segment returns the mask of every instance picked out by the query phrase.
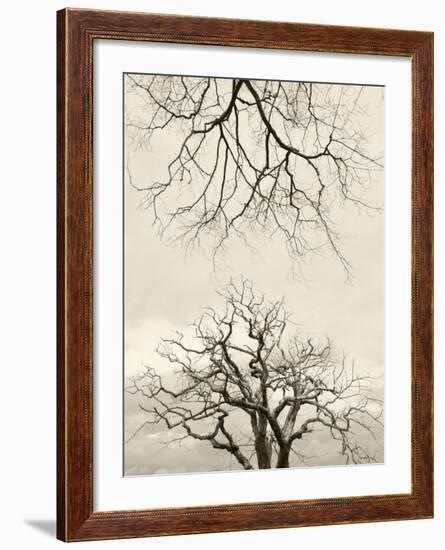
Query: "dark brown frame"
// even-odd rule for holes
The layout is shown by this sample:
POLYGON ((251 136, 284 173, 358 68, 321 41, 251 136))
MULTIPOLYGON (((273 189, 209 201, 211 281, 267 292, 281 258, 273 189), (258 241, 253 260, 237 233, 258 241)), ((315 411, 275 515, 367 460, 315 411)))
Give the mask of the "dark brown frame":
POLYGON ((65 541, 104 539, 348 523, 425 518, 433 517, 433 158, 433 34, 426 32, 359 28, 132 13, 65 9, 57 13, 58 121, 57 125, 58 161, 58 409, 58 440, 57 537, 65 541), (92 128, 93 116, 92 92, 93 42, 98 39, 165 42, 295 50, 410 57, 412 64, 412 472, 412 493, 403 494, 179 508, 107 512, 93 512, 93 200, 92 128))

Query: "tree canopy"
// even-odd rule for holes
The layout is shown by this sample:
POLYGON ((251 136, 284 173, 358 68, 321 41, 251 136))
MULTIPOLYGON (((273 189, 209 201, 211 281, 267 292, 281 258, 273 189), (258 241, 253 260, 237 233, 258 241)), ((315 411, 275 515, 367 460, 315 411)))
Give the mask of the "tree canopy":
POLYGON ((146 415, 146 420, 137 431, 147 427, 161 425, 171 430, 171 443, 191 439, 207 442, 215 449, 227 452, 245 469, 288 468, 294 456, 297 464, 309 459, 304 450, 304 442, 316 431, 323 430, 330 435, 345 463, 372 462, 380 451, 377 442, 371 449, 361 443, 365 432, 371 441, 381 427, 382 404, 372 392, 372 377, 357 373, 353 363, 343 356, 337 357, 328 338, 323 344, 301 336, 282 300, 269 301, 262 295, 255 292, 250 281, 243 280, 240 284, 230 283, 221 294, 224 305, 220 308, 207 307, 198 321, 192 325, 191 332, 178 333, 172 338, 163 340, 158 350, 159 355, 172 366, 174 377, 162 376, 151 366, 129 381, 126 391, 139 396, 139 407, 146 415))
POLYGON ((144 206, 151 210, 157 230, 167 241, 178 243, 188 252, 201 245, 210 246, 214 258, 223 251, 231 238, 241 238, 247 243, 252 232, 268 237, 280 235, 293 262, 320 250, 335 255, 349 276, 351 266, 342 251, 341 238, 335 213, 338 206, 351 205, 368 210, 381 208, 366 196, 375 175, 382 171, 382 155, 368 150, 369 133, 362 122, 365 118, 364 87, 279 81, 198 77, 135 75, 127 74, 126 79, 126 98, 132 97, 132 108, 126 116, 127 175, 131 185, 142 193, 144 206), (140 148, 153 152, 152 170, 136 175, 131 160, 140 148), (160 161, 162 150, 162 176, 153 179, 153 169, 160 161))

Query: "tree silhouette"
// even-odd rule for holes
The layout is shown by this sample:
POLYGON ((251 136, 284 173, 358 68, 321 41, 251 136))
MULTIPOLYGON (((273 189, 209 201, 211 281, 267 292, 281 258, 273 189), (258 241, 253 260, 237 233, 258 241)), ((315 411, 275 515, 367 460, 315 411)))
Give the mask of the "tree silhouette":
POLYGON ((244 279, 240 285, 231 282, 221 294, 225 304, 221 312, 207 306, 202 316, 193 326, 192 337, 179 333, 172 339, 164 339, 157 352, 175 369, 170 384, 151 367, 147 366, 142 374, 131 379, 125 390, 140 397, 140 407, 148 418, 127 441, 148 426, 161 424, 171 430, 171 443, 189 438, 210 443, 211 447, 230 453, 244 469, 288 468, 292 454, 304 462, 306 458, 302 442, 317 431, 325 430, 336 444, 346 463, 374 462, 374 453, 360 442, 365 431, 373 436, 381 428, 382 403, 371 394, 371 377, 356 374, 353 363, 349 365, 345 357, 337 361, 329 339, 322 345, 301 337, 281 301, 268 302, 264 296, 255 293, 250 282, 244 279))
POLYGON ((366 192, 374 177, 382 168, 381 156, 368 152, 368 134, 361 121, 366 117, 366 105, 362 104, 363 86, 195 77, 138 75, 126 74, 126 98, 133 106, 126 110, 127 177, 131 185, 143 194, 143 205, 152 211, 154 224, 166 241, 179 243, 187 253, 195 247, 209 244, 214 256, 223 251, 230 238, 242 238, 248 243, 251 231, 268 238, 276 234, 281 236, 293 261, 320 251, 333 253, 349 276, 350 266, 341 249, 341 238, 334 213, 341 206, 348 204, 367 209, 378 209, 380 205, 368 201, 366 192), (140 147, 154 151, 152 167, 163 159, 163 176, 156 179, 148 171, 135 176, 131 160, 140 147))

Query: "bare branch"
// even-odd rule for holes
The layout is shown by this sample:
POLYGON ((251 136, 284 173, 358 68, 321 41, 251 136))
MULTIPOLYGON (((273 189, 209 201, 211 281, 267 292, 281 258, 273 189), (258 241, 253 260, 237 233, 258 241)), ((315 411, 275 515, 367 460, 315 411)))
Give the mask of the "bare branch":
POLYGON ((182 245, 187 254, 204 243, 211 245, 215 261, 231 238, 247 239, 249 232, 269 236, 280 234, 293 262, 319 251, 332 253, 339 260, 348 278, 352 269, 342 251, 342 235, 336 230, 335 205, 350 205, 367 210, 379 210, 380 206, 366 199, 367 188, 382 169, 382 158, 368 152, 368 136, 358 123, 357 115, 362 113, 362 87, 289 82, 143 75, 126 75, 126 93, 139 106, 126 109, 127 174, 130 184, 142 194, 144 207, 151 210, 159 234, 169 242, 182 245), (132 174, 131 155, 141 148, 162 150, 166 161, 162 177, 154 180, 148 175, 138 179, 132 174), (169 140, 169 147, 165 148, 165 135, 169 140))

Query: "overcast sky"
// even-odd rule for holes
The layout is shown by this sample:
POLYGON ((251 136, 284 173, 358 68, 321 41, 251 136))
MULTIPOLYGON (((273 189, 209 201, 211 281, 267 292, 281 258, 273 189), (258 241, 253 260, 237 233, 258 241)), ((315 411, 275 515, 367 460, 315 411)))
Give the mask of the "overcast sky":
MULTIPOLYGON (((342 243, 343 253, 353 267, 351 284, 346 283, 344 270, 336 258, 324 255, 313 257, 303 269, 303 277, 291 277, 288 254, 279 238, 264 241, 259 234, 251 243, 262 252, 259 257, 250 253, 242 242, 231 242, 229 252, 215 274, 209 257, 199 252, 185 259, 182 251, 163 242, 153 231, 151 212, 141 207, 142 195, 124 180, 125 204, 124 234, 125 244, 125 301, 124 362, 125 376, 130 377, 149 364, 162 373, 163 365, 155 350, 161 338, 171 336, 174 331, 183 328, 200 316, 202 306, 217 304, 216 289, 230 277, 243 275, 251 280, 255 287, 271 299, 285 297, 286 307, 292 311, 294 320, 303 334, 316 338, 328 335, 339 353, 346 352, 360 371, 382 377, 376 383, 376 391, 382 395, 384 366, 384 214, 370 214, 351 206, 335 213, 343 234, 349 235, 342 243)), ((227 453, 211 449, 210 444, 193 441, 180 447, 162 445, 170 436, 162 425, 150 430, 143 430, 125 446, 125 473, 129 475, 156 473, 219 470, 238 468, 227 453)), ((367 114, 359 123, 366 126, 372 137, 369 146, 370 153, 384 150, 384 105, 381 88, 366 87, 361 98, 367 114)), ((132 158, 132 173, 136 175, 159 170, 169 153, 169 136, 158 151, 140 150, 132 158)), ((306 448, 307 454, 321 454, 314 464, 334 464, 339 462, 327 434, 321 431, 307 439, 306 448)), ((138 399, 125 394, 125 430, 128 435, 141 425, 145 417, 138 407, 138 399)), ((384 205, 383 174, 368 192, 368 200, 384 205)), ((127 109, 131 108, 132 102, 127 100, 127 109)))

